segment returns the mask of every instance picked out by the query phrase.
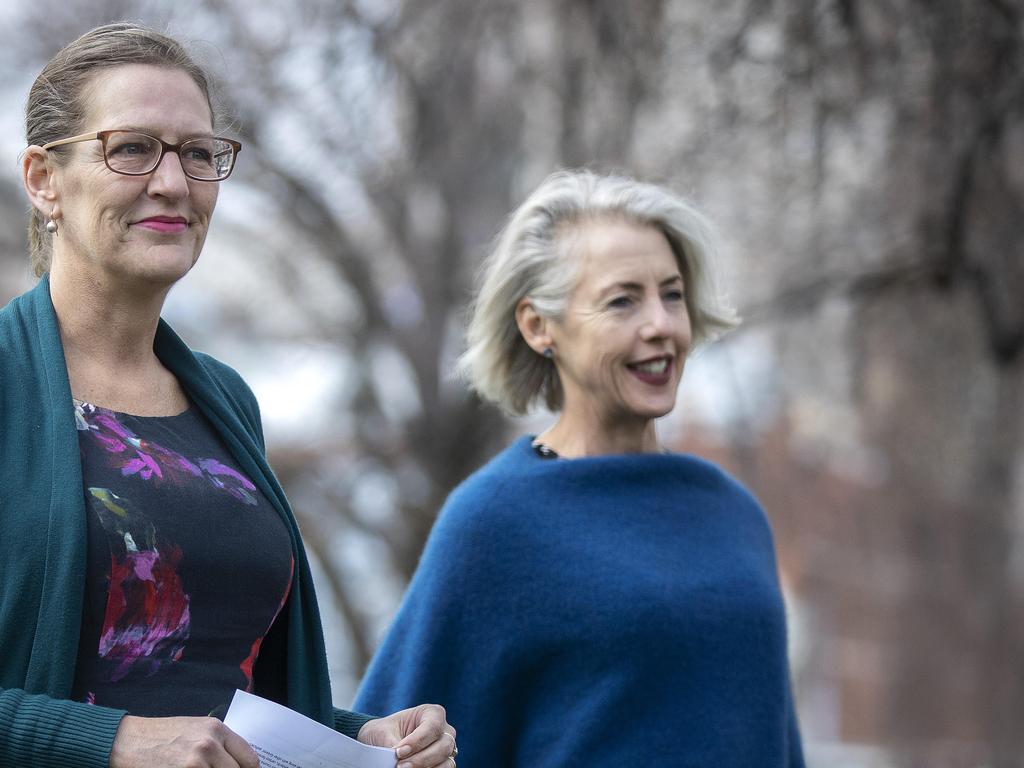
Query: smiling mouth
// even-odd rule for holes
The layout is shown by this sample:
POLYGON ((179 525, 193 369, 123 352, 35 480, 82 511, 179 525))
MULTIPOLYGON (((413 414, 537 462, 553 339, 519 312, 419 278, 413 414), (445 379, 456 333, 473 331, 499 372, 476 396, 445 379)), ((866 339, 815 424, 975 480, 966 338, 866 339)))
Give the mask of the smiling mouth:
POLYGON ((645 361, 626 365, 634 376, 645 383, 657 386, 664 385, 670 381, 672 361, 670 357, 662 357, 645 361))
POLYGON ((164 234, 177 234, 183 232, 188 228, 188 224, 186 220, 182 218, 158 217, 153 217, 136 222, 136 226, 156 232, 164 234))

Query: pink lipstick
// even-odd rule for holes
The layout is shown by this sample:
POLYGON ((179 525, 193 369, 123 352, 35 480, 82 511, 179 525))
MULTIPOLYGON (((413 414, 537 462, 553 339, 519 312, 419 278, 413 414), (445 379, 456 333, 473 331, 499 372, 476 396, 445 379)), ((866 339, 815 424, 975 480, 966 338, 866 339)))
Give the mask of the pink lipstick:
POLYGON ((179 217, 155 216, 136 222, 136 225, 162 234, 177 234, 185 231, 188 225, 186 219, 179 217))

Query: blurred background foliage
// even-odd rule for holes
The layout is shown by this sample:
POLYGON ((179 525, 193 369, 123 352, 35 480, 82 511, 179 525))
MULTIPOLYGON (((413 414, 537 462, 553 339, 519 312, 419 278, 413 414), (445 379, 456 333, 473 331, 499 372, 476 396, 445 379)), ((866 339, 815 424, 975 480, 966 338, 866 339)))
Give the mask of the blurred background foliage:
POLYGON ((201 263, 172 294, 165 314, 187 340, 236 366, 252 384, 263 406, 272 463, 288 491, 316 564, 337 698, 345 703, 395 608, 445 494, 517 433, 547 423, 544 415, 514 423, 472 398, 451 374, 475 267, 512 208, 551 170, 564 165, 623 171, 668 184, 695 200, 721 226, 721 278, 747 320, 742 328, 691 360, 678 409, 662 428, 667 440, 726 465, 761 498, 774 525, 789 610, 797 699, 812 766, 1024 766, 1024 165, 1024 2, 1018 0, 434 0, 428 3, 393 0, 182 0, 15 0, 0 11, 4 167, 0 188, 0 299, 30 287, 17 157, 24 145, 23 104, 32 79, 52 52, 91 26, 122 18, 150 23, 188 42, 218 77, 224 129, 244 143, 237 174, 226 184, 201 263))

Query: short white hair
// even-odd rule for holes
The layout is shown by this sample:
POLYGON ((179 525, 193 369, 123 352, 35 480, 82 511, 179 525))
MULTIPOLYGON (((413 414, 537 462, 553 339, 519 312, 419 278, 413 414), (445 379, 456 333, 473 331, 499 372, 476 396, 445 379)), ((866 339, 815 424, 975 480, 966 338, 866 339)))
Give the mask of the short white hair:
POLYGON ((620 218, 662 231, 675 255, 687 289, 685 295, 694 347, 716 338, 739 323, 734 309, 716 291, 712 271, 716 250, 714 230, 706 218, 689 203, 664 187, 621 176, 599 174, 586 170, 561 170, 548 177, 511 216, 481 267, 467 331, 467 349, 458 362, 458 369, 477 393, 515 415, 525 414, 538 399, 554 412, 562 409, 563 393, 554 362, 535 352, 522 337, 516 321, 516 308, 522 298, 529 298, 538 314, 560 321, 577 280, 579 259, 570 258, 559 243, 566 226, 590 219, 620 218))

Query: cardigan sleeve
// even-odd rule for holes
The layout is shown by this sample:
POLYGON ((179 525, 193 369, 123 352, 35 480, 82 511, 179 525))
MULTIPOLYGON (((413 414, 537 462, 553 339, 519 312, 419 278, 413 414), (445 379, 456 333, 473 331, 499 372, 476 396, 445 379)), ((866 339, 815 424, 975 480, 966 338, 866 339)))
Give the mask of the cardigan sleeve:
POLYGON ((334 729, 342 734, 351 738, 356 739, 359 731, 366 722, 377 717, 360 713, 337 708, 334 708, 334 729))
POLYGON ((107 768, 111 749, 120 722, 126 711, 53 698, 44 695, 30 694, 20 689, 0 689, 0 768, 31 766, 35 768, 64 768, 71 765, 81 768, 107 768))

